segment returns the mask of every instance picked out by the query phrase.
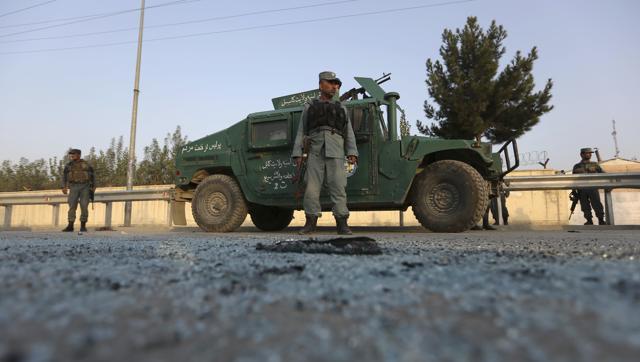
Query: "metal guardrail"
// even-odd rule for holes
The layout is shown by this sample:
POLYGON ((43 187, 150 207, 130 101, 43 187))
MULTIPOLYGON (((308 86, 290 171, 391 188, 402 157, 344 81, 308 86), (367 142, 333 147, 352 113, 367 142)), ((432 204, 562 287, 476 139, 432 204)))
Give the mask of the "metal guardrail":
MULTIPOLYGON (((94 201, 95 203, 105 203, 105 227, 110 228, 112 223, 112 202, 140 201, 166 201, 171 203, 173 199, 173 185, 159 186, 149 189, 106 191, 96 191, 94 201)), ((52 224, 55 226, 59 225, 59 214, 60 204, 67 204, 67 196, 58 191, 56 194, 26 194, 22 195, 15 193, 10 193, 6 195, 0 194, 0 206, 5 207, 4 224, 4 228, 8 229, 11 225, 13 206, 20 205, 51 205, 53 209, 52 212, 52 224)), ((167 218, 169 225, 172 223, 171 216, 172 207, 169 207, 167 218)))
POLYGON ((505 177, 505 182, 509 185, 504 188, 511 191, 527 191, 550 190, 568 190, 580 188, 595 189, 635 188, 640 188, 640 173, 603 173, 599 174, 580 174, 562 175, 534 176, 512 177, 505 177))
MULTIPOLYGON (((640 188, 640 173, 604 173, 602 174, 586 174, 510 177, 505 177, 505 190, 516 191, 570 190, 577 188, 603 189, 605 193, 605 209, 608 222, 614 226, 613 201, 611 195, 612 190, 618 188, 640 188)), ((173 185, 162 185, 151 188, 128 191, 124 190, 114 191, 97 191, 95 195, 95 202, 106 204, 105 217, 105 227, 111 227, 112 219, 112 203, 130 201, 166 201, 170 203, 167 215, 167 223, 171 226, 174 203, 173 198, 173 185)), ((49 205, 53 206, 52 223, 56 227, 59 223, 59 208, 61 204, 67 203, 67 196, 58 191, 54 194, 36 194, 0 193, 0 206, 5 207, 4 228, 9 228, 11 224, 12 212, 12 207, 16 205, 49 205)), ((502 214, 501 206, 498 213, 502 214)), ((500 214, 499 221, 503 219, 500 214)))
POLYGON ((599 174, 567 174, 538 176, 506 177, 504 189, 510 191, 535 191, 558 190, 587 189, 603 189, 605 196, 605 211, 607 222, 611 225, 615 225, 613 202, 611 195, 611 190, 619 188, 626 188, 631 189, 640 188, 640 173, 601 173, 599 174))

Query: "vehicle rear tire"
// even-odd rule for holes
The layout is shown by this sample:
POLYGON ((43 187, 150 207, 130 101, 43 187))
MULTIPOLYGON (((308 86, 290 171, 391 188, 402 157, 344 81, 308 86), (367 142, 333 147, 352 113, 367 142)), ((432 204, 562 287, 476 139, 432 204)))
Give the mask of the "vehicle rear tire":
POLYGON ((202 180, 195 190, 191 205, 193 217, 200 228, 209 232, 228 232, 236 230, 243 222, 246 218, 248 212, 247 205, 242 192, 235 180, 231 176, 217 174, 208 176, 202 180))
POLYGON ((452 160, 442 160, 429 165, 416 177, 412 191, 411 200, 414 214, 417 220, 427 229, 437 232, 460 232, 465 231, 474 226, 484 215, 488 203, 489 191, 485 180, 474 168, 463 162, 452 160))
POLYGON ((249 212, 252 221, 257 228, 264 231, 279 231, 285 229, 290 223, 293 218, 293 210, 270 206, 268 206, 253 204, 250 208, 249 212))

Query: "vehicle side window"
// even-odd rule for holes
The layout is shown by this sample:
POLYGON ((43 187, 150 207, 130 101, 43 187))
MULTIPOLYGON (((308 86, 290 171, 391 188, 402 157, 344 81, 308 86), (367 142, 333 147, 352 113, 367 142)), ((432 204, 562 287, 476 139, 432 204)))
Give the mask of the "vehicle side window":
POLYGON ((370 129, 369 122, 369 111, 367 107, 360 106, 358 107, 354 107, 349 110, 349 115, 354 133, 369 133, 370 129))
POLYGON ((254 119, 250 119, 249 124, 249 148, 254 149, 262 149, 277 148, 289 145, 291 141, 291 122, 289 117, 277 116, 278 117, 273 117, 254 119))
POLYGON ((384 139, 388 139, 388 133, 387 126, 385 122, 387 118, 386 111, 382 108, 377 108, 378 115, 379 125, 380 130, 384 139))
POLYGON ((252 139, 254 144, 262 143, 272 141, 286 140, 287 138, 288 132, 287 128, 288 124, 287 120, 276 121, 259 123, 254 123, 252 131, 252 139))

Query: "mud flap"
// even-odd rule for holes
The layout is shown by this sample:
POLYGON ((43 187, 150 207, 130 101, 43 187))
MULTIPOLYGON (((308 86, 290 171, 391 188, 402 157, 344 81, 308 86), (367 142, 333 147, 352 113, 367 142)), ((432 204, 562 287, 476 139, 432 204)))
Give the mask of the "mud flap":
POLYGON ((185 202, 181 201, 173 201, 170 203, 171 211, 171 216, 173 225, 180 225, 182 226, 187 225, 186 221, 185 206, 185 202))

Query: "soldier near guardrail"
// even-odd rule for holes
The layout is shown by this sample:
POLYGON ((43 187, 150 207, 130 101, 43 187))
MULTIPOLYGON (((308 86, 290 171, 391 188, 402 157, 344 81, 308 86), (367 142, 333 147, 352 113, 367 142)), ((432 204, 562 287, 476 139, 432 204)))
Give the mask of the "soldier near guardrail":
POLYGON ((81 225, 80 231, 87 231, 86 226, 88 219, 88 206, 92 192, 95 191, 95 174, 93 169, 85 160, 81 159, 81 151, 78 149, 71 149, 68 154, 70 160, 64 168, 62 179, 62 190, 63 194, 68 194, 68 203, 69 207, 68 216, 68 226, 61 231, 68 232, 74 231, 74 224, 76 217, 76 210, 79 203, 81 211, 80 219, 81 225))
POLYGON ((305 137, 309 142, 309 148, 306 171, 304 178, 306 185, 303 201, 303 205, 306 217, 306 222, 299 234, 307 234, 314 231, 321 213, 320 194, 323 184, 326 184, 333 205, 332 211, 336 221, 338 234, 351 234, 347 221, 349 214, 346 192, 347 178, 344 162, 346 153, 349 164, 357 163, 358 152, 356 146, 355 137, 346 108, 339 101, 334 99, 342 83, 334 72, 326 71, 319 74, 319 84, 320 96, 305 103, 298 128, 293 150, 292 157, 298 167, 303 160, 302 149, 305 137))
MULTIPOLYGON (((585 225, 593 225, 593 217, 591 209, 593 206, 599 225, 605 225, 604 212, 603 206, 600 199, 599 193, 597 189, 577 189, 578 192, 581 209, 586 220, 585 225)), ((592 148, 582 148, 580 151, 580 155, 582 160, 573 167, 573 174, 598 173, 602 173, 604 172, 597 162, 592 162, 591 159, 593 152, 592 148)))
POLYGON ((489 214, 491 206, 492 205, 490 205, 493 199, 490 199, 482 218, 482 226, 476 224, 469 230, 490 230, 492 231, 497 229, 490 225, 489 220, 489 214))
POLYGON ((501 207, 503 225, 508 225, 508 221, 509 215, 508 209, 506 205, 506 198, 509 197, 509 191, 501 188, 499 192, 499 197, 492 198, 490 202, 491 214, 494 221, 494 225, 499 225, 499 216, 498 207, 501 207))

